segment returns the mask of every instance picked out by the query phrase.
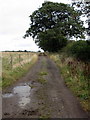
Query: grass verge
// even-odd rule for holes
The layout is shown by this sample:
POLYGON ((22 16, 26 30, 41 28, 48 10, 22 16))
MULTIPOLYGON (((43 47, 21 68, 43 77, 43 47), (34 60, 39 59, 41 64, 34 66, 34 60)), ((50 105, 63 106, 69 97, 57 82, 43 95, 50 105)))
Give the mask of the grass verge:
POLYGON ((90 100, 90 96, 89 92, 90 84, 89 85, 90 81, 89 83, 90 78, 90 74, 89 67, 88 67, 90 64, 90 63, 87 64, 77 60, 71 57, 65 56, 65 55, 61 53, 62 54, 54 54, 50 55, 50 58, 54 60, 60 69, 60 71, 64 79, 66 84, 73 92, 78 98, 79 99, 81 104, 84 109, 84 110, 89 111, 90 111, 90 107, 88 106, 90 106, 89 102, 90 100))
MULTIPOLYGON (((30 62, 28 63, 26 63, 22 66, 20 66, 12 70, 11 69, 5 70, 3 67, 2 76, 2 87, 3 89, 11 85, 16 81, 18 80, 26 74, 30 68, 34 65, 38 58, 37 55, 34 55, 34 56, 30 62)), ((1 85, 0 84, 0 86, 1 86, 1 85)))

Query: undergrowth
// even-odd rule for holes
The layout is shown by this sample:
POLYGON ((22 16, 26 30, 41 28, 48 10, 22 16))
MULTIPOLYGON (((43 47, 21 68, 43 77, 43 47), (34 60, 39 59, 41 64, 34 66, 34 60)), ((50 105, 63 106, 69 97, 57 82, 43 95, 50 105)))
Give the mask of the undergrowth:
POLYGON ((54 60, 59 67, 60 69, 60 71, 64 79, 66 84, 74 93, 79 99, 82 106, 85 110, 90 111, 89 104, 90 96, 89 92, 90 86, 90 63, 88 62, 86 63, 76 59, 72 57, 69 57, 62 53, 60 54, 54 54, 50 55, 50 58, 54 60))

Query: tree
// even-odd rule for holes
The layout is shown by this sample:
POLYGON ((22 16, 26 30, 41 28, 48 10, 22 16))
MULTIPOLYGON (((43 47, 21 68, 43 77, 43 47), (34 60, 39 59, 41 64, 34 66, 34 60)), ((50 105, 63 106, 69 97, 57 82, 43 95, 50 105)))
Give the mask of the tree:
POLYGON ((60 49, 66 45, 67 41, 67 39, 73 36, 77 38, 80 37, 84 37, 83 31, 84 31, 83 23, 80 19, 80 17, 79 17, 81 13, 77 11, 74 10, 74 8, 67 4, 59 3, 48 2, 50 1, 46 2, 45 1, 42 5, 42 7, 35 11, 30 16, 31 23, 29 29, 27 30, 25 35, 24 38, 27 37, 32 36, 35 40, 36 44, 40 46, 39 47, 46 51, 53 52, 60 50, 60 49))
POLYGON ((37 38, 36 43, 38 43, 38 46, 44 50, 44 51, 55 52, 56 52, 62 48, 67 44, 67 39, 56 31, 52 29, 50 29, 50 31, 49 29, 47 33, 47 31, 43 32, 42 33, 38 35, 38 40, 37 38))
POLYGON ((90 17, 89 19, 90 13, 90 1, 88 0, 87 1, 85 0, 84 1, 80 0, 80 1, 75 0, 73 1, 72 2, 72 6, 76 8, 77 8, 79 12, 81 12, 82 17, 83 16, 86 16, 87 18, 86 23, 88 23, 88 27, 86 29, 87 34, 90 36, 90 17), (80 9, 78 9, 78 8, 79 8, 80 9))
POLYGON ((86 41, 81 40, 74 42, 70 45, 68 47, 67 52, 71 53, 71 55, 73 55, 78 59, 85 61, 90 61, 90 44, 88 44, 89 40, 88 42, 86 41))

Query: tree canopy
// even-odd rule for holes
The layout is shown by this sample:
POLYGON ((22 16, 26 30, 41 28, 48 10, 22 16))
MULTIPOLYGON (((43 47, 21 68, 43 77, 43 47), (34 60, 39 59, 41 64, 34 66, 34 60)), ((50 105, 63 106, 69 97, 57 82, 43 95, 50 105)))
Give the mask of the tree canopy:
POLYGON ((85 1, 79 0, 81 1, 73 1, 72 4, 73 7, 77 8, 80 13, 81 11, 81 15, 85 17, 86 15, 87 19, 86 22, 88 25, 88 27, 86 29, 87 34, 90 36, 90 17, 89 19, 90 13, 90 1, 89 0, 85 1), (78 8, 79 8, 80 9, 78 9, 78 8))
POLYGON ((84 37, 84 30, 83 23, 80 19, 80 12, 74 10, 74 8, 67 4, 59 3, 55 3, 47 1, 42 4, 42 8, 41 6, 38 10, 36 10, 29 16, 31 21, 29 29, 27 30, 25 36, 23 37, 27 37, 32 36, 35 40, 36 44, 41 48, 46 51, 53 52, 60 50, 60 49, 66 45, 67 41, 67 39, 73 36, 77 38, 80 37, 80 38, 84 37))

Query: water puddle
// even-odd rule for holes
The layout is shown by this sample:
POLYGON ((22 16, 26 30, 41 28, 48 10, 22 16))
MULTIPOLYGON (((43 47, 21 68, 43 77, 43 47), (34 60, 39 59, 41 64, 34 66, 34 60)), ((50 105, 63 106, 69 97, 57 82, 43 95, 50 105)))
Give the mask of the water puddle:
POLYGON ((13 97, 13 94, 12 93, 8 93, 1 96, 4 98, 8 98, 13 97))
POLYGON ((16 86, 13 90, 15 95, 16 93, 19 97, 19 105, 21 108, 25 108, 23 107, 30 102, 30 93, 31 87, 27 85, 25 86, 16 86))
POLYGON ((18 103, 21 108, 24 108, 26 104, 30 103, 30 95, 31 87, 25 84, 26 85, 18 86, 14 87, 13 92, 14 93, 8 93, 1 96, 4 98, 17 97, 19 97, 19 99, 18 103))

